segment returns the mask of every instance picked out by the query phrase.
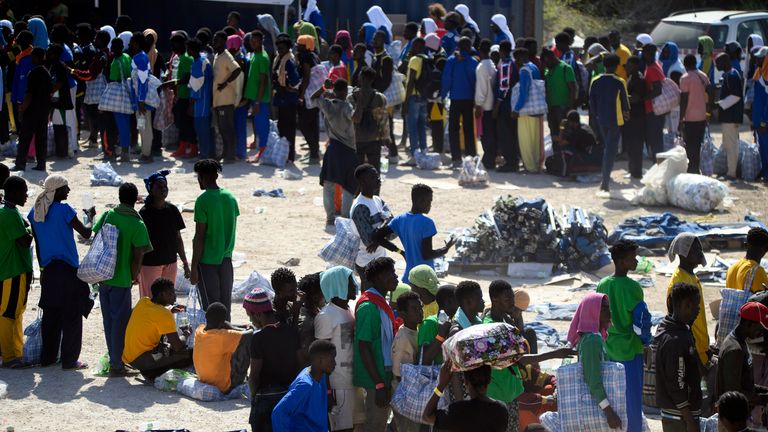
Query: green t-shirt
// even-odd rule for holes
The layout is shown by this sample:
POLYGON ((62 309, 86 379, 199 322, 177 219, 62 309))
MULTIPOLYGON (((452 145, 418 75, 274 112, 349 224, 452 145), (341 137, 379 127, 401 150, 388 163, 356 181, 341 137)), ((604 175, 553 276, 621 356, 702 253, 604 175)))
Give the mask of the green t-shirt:
POLYGON ((23 218, 17 208, 2 206, 0 209, 0 241, 0 281, 12 278, 21 274, 32 272, 32 257, 30 248, 21 246, 15 241, 19 238, 29 234, 23 218))
POLYGON ((608 338, 606 342, 606 349, 609 359, 613 361, 628 361, 643 353, 643 346, 639 336, 634 332, 633 327, 632 310, 645 298, 642 289, 639 283, 628 277, 621 277, 609 276, 600 281, 597 287, 597 292, 608 296, 611 314, 611 325, 608 331, 608 338))
POLYGON ((207 226, 205 238, 205 246, 200 260, 201 264, 218 265, 226 258, 231 258, 235 242, 236 226, 237 218, 240 214, 237 200, 231 192, 223 188, 206 190, 196 199, 194 211, 194 222, 199 223, 205 223, 207 226))
MULTIPOLYGON (((491 381, 487 389, 487 396, 502 402, 512 402, 524 392, 524 389, 521 375, 517 364, 505 369, 492 369, 491 374, 491 381)), ((495 323, 489 312, 483 319, 483 323, 495 323)))
POLYGON ((112 210, 101 214, 93 228, 94 233, 98 233, 104 224, 108 223, 115 226, 119 230, 117 245, 117 257, 115 269, 112 279, 102 282, 106 285, 123 288, 130 288, 132 285, 131 264, 134 248, 152 247, 151 245, 146 227, 142 219, 137 217, 121 214, 112 210))
POLYGON ((120 56, 115 58, 110 65, 110 69, 109 76, 110 81, 123 81, 131 76, 132 66, 132 59, 126 54, 124 53, 120 56))
POLYGON ((249 100, 256 101, 260 84, 261 82, 260 78, 263 74, 265 78, 264 92, 260 101, 256 102, 270 102, 271 98, 271 81, 270 77, 271 71, 269 56, 263 49, 260 53, 253 52, 250 59, 250 65, 244 94, 244 98, 249 100))
POLYGON ((377 383, 374 380, 369 374, 363 363, 359 349, 359 341, 371 342, 372 351, 378 373, 383 378, 386 388, 390 388, 392 376, 391 370, 386 370, 384 366, 384 360, 382 348, 381 331, 381 320, 379 308, 372 302, 366 301, 361 304, 357 309, 355 316, 354 348, 353 367, 353 382, 354 386, 369 389, 373 389, 377 383))
MULTIPOLYGON (((180 56, 177 68, 177 78, 182 79, 186 75, 190 74, 192 65, 194 60, 191 56, 185 53, 180 56)), ((181 99, 188 99, 190 94, 188 84, 177 84, 177 97, 181 99)))
POLYGON ((604 343, 601 335, 594 333, 585 333, 580 338, 577 345, 579 364, 581 362, 584 379, 594 400, 599 403, 606 399, 607 397, 602 380, 602 372, 601 363, 604 359, 604 343))
POLYGON ((569 107, 571 104, 570 95, 570 91, 567 83, 571 82, 575 83, 575 75, 571 66, 561 61, 553 68, 547 68, 544 74, 546 86, 546 92, 547 104, 550 106, 569 107))
MULTIPOLYGON (((425 318, 418 328, 417 341, 417 345, 420 351, 423 346, 431 344, 435 339, 438 334, 439 326, 438 317, 436 314, 425 318)), ((432 363, 438 365, 443 363, 442 352, 439 352, 432 363)))

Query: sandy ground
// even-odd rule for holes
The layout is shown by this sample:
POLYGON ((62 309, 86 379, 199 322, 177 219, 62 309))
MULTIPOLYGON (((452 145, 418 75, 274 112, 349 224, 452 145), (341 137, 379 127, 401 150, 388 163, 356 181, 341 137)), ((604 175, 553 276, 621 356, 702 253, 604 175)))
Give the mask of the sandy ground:
MULTIPOLYGON (((193 431, 230 431, 248 427, 249 404, 247 400, 210 403, 199 402, 173 393, 163 393, 134 379, 110 379, 95 377, 90 371, 65 372, 56 366, 18 371, 0 370, 0 379, 8 383, 8 397, 0 403, 0 428, 14 427, 16 431, 87 430, 143 430, 149 421, 156 428, 187 428, 193 431)), ((236 279, 244 279, 253 269, 267 275, 290 258, 300 258, 300 264, 292 269, 299 276, 323 269, 326 265, 316 254, 332 236, 324 230, 325 214, 320 205, 322 190, 318 183, 319 167, 298 166, 305 172, 302 180, 283 180, 274 167, 239 164, 225 166, 220 185, 233 191, 241 204, 235 252, 244 254, 246 262, 235 270, 236 279), (253 197, 252 192, 258 188, 270 189, 281 187, 288 198, 253 197)), ((613 199, 596 198, 596 184, 582 184, 545 175, 491 173, 491 184, 483 189, 458 188, 457 173, 446 169, 429 172, 391 166, 380 193, 396 214, 410 208, 410 186, 417 182, 425 182, 435 189, 432 217, 439 228, 438 243, 453 229, 472 225, 475 217, 492 206, 495 197, 510 194, 527 198, 544 197, 557 208, 567 205, 579 205, 604 217, 608 228, 629 217, 669 210, 683 218, 692 219, 701 216, 674 209, 634 207, 622 197, 620 192, 639 188, 639 182, 625 179, 626 162, 618 162, 613 177, 617 183, 613 199)), ((117 172, 143 190, 142 177, 163 168, 184 168, 186 173, 169 176, 170 200, 189 207, 200 192, 190 162, 165 159, 150 165, 116 164, 117 172)), ((81 192, 94 193, 98 213, 117 201, 117 189, 110 187, 90 187, 89 176, 96 151, 87 149, 79 159, 55 161, 49 164, 50 171, 66 175, 72 188, 70 203, 79 208, 81 192)), ((740 222, 747 211, 766 215, 765 185, 736 182, 729 185, 737 204, 729 211, 713 215, 716 222, 740 222)), ((85 322, 81 359, 93 366, 106 350, 100 311, 97 307, 85 322)), ((568 303, 578 302, 585 292, 571 293, 560 287, 543 287, 535 281, 512 280, 513 286, 528 285, 533 304, 545 301, 568 303)), ((646 289, 646 299, 652 311, 663 311, 667 279, 653 274, 656 286, 646 289)), ((40 289, 33 289, 23 321, 26 325, 36 317, 40 289)), ((454 282, 466 278, 477 279, 486 291, 489 282, 499 276, 471 274, 451 275, 445 279, 454 282)), ((28 170, 24 175, 38 190, 45 175, 28 170)), ((243 308, 234 306, 233 321, 243 323, 247 320, 243 308)), ((706 303, 720 296, 715 287, 705 287, 706 303)), ((191 250, 192 228, 182 232, 187 249, 191 250)), ((188 228, 193 226, 193 213, 183 212, 188 228)), ((652 430, 661 431, 660 421, 650 420, 652 430)), ((568 322, 547 322, 562 330, 568 322)), ((86 246, 79 244, 80 256, 86 252, 86 246)), ((24 210, 25 215, 33 201, 31 197, 24 210)), ((535 314, 528 313, 525 319, 532 320, 535 314)), ((139 291, 134 289, 134 305, 139 291)), ((742 139, 749 139, 748 133, 742 133, 742 139)), ((402 125, 397 121, 398 134, 402 125)))

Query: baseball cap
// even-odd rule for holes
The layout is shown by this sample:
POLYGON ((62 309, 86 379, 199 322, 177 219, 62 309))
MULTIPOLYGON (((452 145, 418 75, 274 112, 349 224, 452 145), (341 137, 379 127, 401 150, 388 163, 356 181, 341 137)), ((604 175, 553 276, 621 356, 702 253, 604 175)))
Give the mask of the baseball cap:
POLYGON ((745 320, 759 323, 764 329, 768 330, 768 307, 758 302, 749 302, 740 308, 739 316, 745 320))

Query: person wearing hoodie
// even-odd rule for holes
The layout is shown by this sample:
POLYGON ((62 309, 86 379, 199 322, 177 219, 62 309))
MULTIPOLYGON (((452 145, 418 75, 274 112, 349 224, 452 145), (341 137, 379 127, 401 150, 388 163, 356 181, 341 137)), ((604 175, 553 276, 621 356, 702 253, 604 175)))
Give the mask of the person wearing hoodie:
POLYGON ((713 39, 710 36, 705 35, 698 37, 698 45, 697 52, 700 58, 699 64, 697 66, 709 79, 711 86, 715 86, 714 74, 715 76, 715 67, 713 55, 714 45, 713 39))
POLYGON ((496 45, 500 44, 503 41, 508 40, 512 45, 512 49, 516 48, 515 47, 515 40, 513 35, 508 25, 506 17, 502 14, 494 14, 491 19, 491 24, 490 26, 493 37, 493 44, 496 45))
POLYGON ((457 169, 461 167, 462 152, 459 144, 460 120, 463 124, 464 140, 464 155, 469 156, 475 156, 476 152, 474 128, 474 110, 476 78, 476 70, 479 63, 470 53, 472 48, 470 39, 462 36, 458 46, 458 53, 452 55, 447 59, 442 79, 441 94, 443 98, 450 97, 451 103, 449 114, 449 141, 451 152, 453 168, 457 169))
POLYGON ((679 282, 672 287, 670 297, 672 312, 666 316, 658 327, 654 340, 656 373, 656 400, 661 412, 663 432, 694 432, 699 430, 699 418, 702 402, 701 375, 693 337, 690 327, 699 312, 700 304, 700 295, 697 286, 679 282))

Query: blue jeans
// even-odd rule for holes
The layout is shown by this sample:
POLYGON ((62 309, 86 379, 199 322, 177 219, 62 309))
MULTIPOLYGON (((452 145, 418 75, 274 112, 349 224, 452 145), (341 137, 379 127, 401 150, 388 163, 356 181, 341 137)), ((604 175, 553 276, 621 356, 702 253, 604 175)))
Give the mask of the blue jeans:
POLYGON ((604 151, 602 163, 602 183, 607 186, 610 182, 610 178, 618 148, 620 135, 620 127, 617 125, 604 125, 600 125, 601 134, 603 138, 604 147, 604 151))
POLYGON ((258 138, 258 145, 261 149, 266 146, 268 140, 270 128, 270 117, 269 119, 270 106, 269 102, 253 103, 259 106, 259 111, 253 115, 253 123, 254 133, 258 138))
POLYGON ((240 158, 245 159, 247 155, 247 121, 248 105, 246 105, 236 108, 234 117, 236 145, 236 156, 240 158))
POLYGON ((643 379, 643 354, 638 354, 635 358, 629 361, 619 361, 625 367, 626 387, 626 402, 628 423, 627 428, 627 432, 640 432, 642 429, 642 401, 643 379))
POLYGON ((124 149, 129 149, 131 142, 131 128, 130 130, 131 114, 113 113, 119 136, 119 142, 120 146, 124 149))
POLYGON ((123 369, 122 357, 125 341, 125 335, 127 326, 131 313, 131 289, 127 288, 117 287, 101 284, 99 288, 99 294, 100 304, 102 311, 104 329, 109 356, 111 369, 123 369))
POLYGON ((411 155, 415 154, 417 150, 426 151, 427 147, 427 140, 426 136, 427 124, 427 105, 426 100, 421 97, 413 95, 408 98, 408 109, 406 121, 408 132, 408 137, 410 144, 410 149, 411 155))
POLYGON ((200 158, 216 158, 215 150, 211 126, 211 119, 209 115, 205 117, 194 117, 194 128, 197 134, 197 138, 200 158))

